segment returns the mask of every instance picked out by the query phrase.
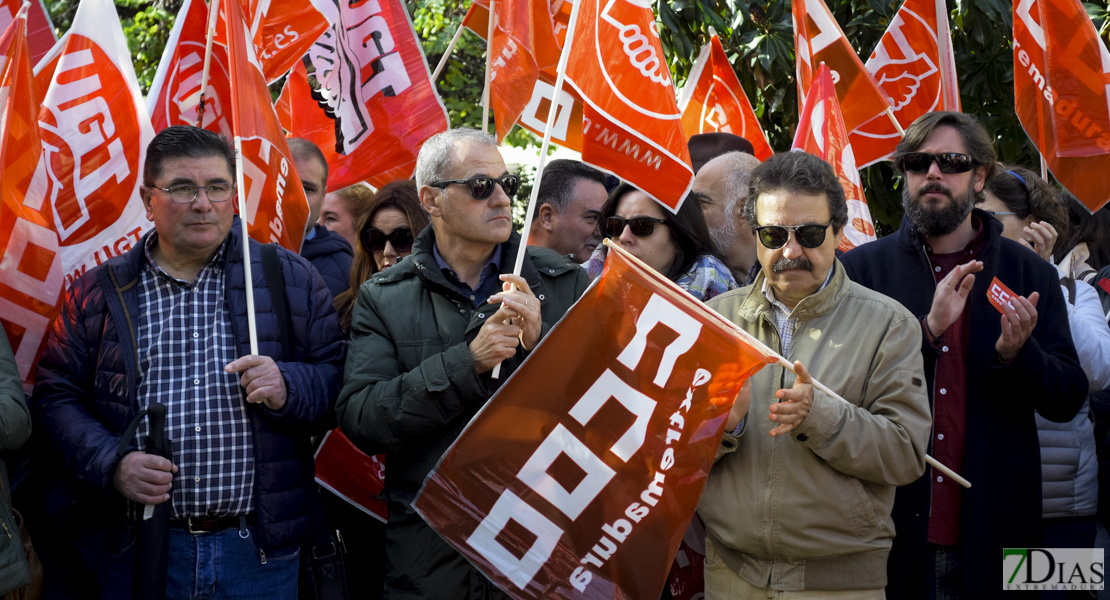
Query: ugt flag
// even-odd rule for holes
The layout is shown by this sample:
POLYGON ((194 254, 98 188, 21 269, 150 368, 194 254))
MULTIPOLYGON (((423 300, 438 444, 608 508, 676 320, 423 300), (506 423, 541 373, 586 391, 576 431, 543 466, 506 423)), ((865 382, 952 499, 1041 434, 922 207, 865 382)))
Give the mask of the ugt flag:
POLYGON ((852 146, 849 142, 840 107, 835 93, 829 68, 821 64, 807 96, 792 148, 816 155, 831 165, 836 173, 844 190, 848 209, 848 221, 839 245, 840 250, 847 251, 859 245, 876 239, 873 222, 867 205, 855 160, 852 146))
POLYGON ((1110 54, 1097 33, 1082 4, 1077 0, 1015 0, 1013 21, 1015 108, 1024 129, 1036 146, 1057 180, 1093 212, 1110 201, 1110 189, 1106 184, 1106 173, 1110 171, 1110 54))
POLYGON ((207 11, 204 0, 185 0, 177 16, 158 69, 147 96, 147 104, 154 130, 159 131, 173 125, 190 125, 202 127, 231 139, 232 135, 230 120, 230 79, 227 50, 223 44, 212 43, 208 79, 204 95, 203 123, 198 121, 206 41, 207 11))
POLYGON ((744 380, 774 359, 744 342, 744 333, 660 275, 614 246, 602 275, 468 425, 426 481, 413 507, 440 535, 511 596, 518 599, 581 598, 659 598, 673 558, 705 484, 731 404, 744 380))
POLYGON ((26 36, 27 17, 16 17, 0 36, 0 172, 0 270, 0 318, 26 390, 34 381, 34 368, 51 322, 58 312, 63 288, 63 277, 58 238, 50 208, 41 192, 31 193, 32 183, 45 184, 41 176, 36 183, 34 178, 42 152, 37 119, 39 109, 26 36))
POLYGON ((416 157, 424 141, 449 127, 447 113, 431 81, 422 48, 416 37, 404 5, 400 0, 379 0, 357 4, 341 1, 338 20, 309 50, 308 54, 293 69, 279 99, 277 110, 283 125, 292 136, 308 139, 321 149, 329 166, 329 191, 364 181, 378 187, 397 179, 412 177, 416 157))
POLYGON ((146 148, 154 134, 142 98, 120 22, 113 4, 108 0, 82 0, 70 28, 52 53, 54 66, 39 115, 39 127, 42 140, 42 163, 24 204, 50 209, 59 239, 62 268, 68 285, 87 270, 127 251, 151 225, 139 194, 146 148))
MULTIPOLYGON (((902 128, 906 128, 921 115, 935 111, 960 111, 959 91, 945 0, 906 0, 892 21, 865 65, 883 91, 893 100, 892 112, 902 128)), ((850 139, 861 168, 884 159, 893 152, 902 137, 895 125, 885 113, 850 131, 850 139)))
POLYGON ((732 133, 751 141, 756 157, 763 161, 774 153, 728 59, 718 36, 713 34, 709 43, 704 46, 679 97, 678 103, 682 113, 682 125, 687 136, 711 132, 723 132, 732 133))
POLYGON ((691 188, 693 172, 670 73, 662 49, 650 4, 601 0, 576 0, 576 16, 566 74, 567 83, 576 90, 584 101, 582 160, 594 166, 609 171, 634 185, 675 213, 691 188))

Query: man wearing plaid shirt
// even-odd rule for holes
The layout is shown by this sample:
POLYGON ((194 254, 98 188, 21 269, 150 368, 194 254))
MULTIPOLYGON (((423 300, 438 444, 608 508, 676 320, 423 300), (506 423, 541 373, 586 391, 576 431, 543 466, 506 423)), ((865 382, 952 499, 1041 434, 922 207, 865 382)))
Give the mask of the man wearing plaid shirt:
POLYGON ((148 216, 156 226, 130 251, 85 274, 70 290, 41 359, 32 403, 38 426, 61 455, 76 504, 59 517, 71 519, 78 557, 101 598, 129 598, 134 568, 149 569, 149 557, 136 557, 132 539, 145 507, 171 501, 167 598, 296 598, 299 548, 306 532, 307 496, 313 473, 309 436, 321 429, 337 394, 345 348, 326 285, 304 259, 280 248, 277 253, 289 312, 286 323, 274 312, 272 291, 261 284, 260 245, 250 242, 260 354, 249 354, 240 220, 234 216, 234 150, 224 138, 195 127, 170 127, 157 135, 148 149, 141 192, 148 216), (148 452, 149 420, 141 419, 133 441, 125 432, 139 410, 158 402, 167 408, 165 429, 172 446, 172 461, 148 452), (289 337, 292 356, 286 356, 281 337, 289 337))

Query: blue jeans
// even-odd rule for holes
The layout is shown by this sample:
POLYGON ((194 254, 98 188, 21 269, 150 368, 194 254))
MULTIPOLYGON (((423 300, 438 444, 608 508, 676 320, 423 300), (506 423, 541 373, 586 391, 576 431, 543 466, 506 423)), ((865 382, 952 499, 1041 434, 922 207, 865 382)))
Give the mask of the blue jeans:
POLYGON ((299 569, 299 549, 279 556, 266 555, 266 563, 262 565, 260 552, 256 545, 257 527, 248 527, 193 535, 186 530, 177 528, 170 529, 167 599, 216 600, 223 599, 296 600, 299 569))

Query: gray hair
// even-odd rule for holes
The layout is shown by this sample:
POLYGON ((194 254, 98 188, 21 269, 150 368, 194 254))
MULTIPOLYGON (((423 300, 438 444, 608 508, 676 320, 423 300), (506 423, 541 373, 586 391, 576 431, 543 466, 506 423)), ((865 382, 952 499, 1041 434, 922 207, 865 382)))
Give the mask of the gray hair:
POLYGON ((469 141, 476 144, 482 144, 497 149, 495 137, 487 133, 469 128, 459 128, 449 130, 435 135, 424 142, 417 157, 415 171, 415 182, 418 190, 433 182, 442 180, 453 165, 453 159, 457 144, 464 141, 469 141))
POLYGON ((727 163, 724 179, 727 196, 724 200, 726 215, 734 215, 738 202, 746 197, 748 193, 751 175, 754 169, 761 164, 758 158, 750 154, 740 151, 733 151, 721 155, 712 160, 722 159, 727 163))

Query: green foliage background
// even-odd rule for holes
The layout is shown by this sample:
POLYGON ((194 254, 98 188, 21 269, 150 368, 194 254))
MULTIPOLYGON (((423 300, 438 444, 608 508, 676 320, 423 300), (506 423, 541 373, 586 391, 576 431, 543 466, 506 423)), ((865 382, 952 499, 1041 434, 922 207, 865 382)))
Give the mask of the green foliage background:
MULTIPOLYGON (((711 26, 718 34, 774 149, 785 150, 791 143, 798 112, 790 0, 659 0, 655 5, 661 39, 677 84, 683 83, 702 45, 708 41, 711 26)), ((996 149, 1002 160, 1039 169, 1036 151, 1023 132, 1013 110, 1012 29, 1012 3, 1006 0, 947 0, 963 109, 978 116, 997 138, 996 149)), ((181 0, 115 0, 134 59, 136 71, 145 92, 154 75, 181 0)), ((476 35, 464 33, 437 84, 454 126, 480 126, 485 46, 476 35)), ((866 59, 902 3, 890 0, 825 0, 859 55, 866 59)), ((405 0, 415 29, 423 44, 431 69, 440 61, 471 0, 405 0)), ((901 217, 899 181, 889 165, 883 162, 863 170, 861 174, 877 229, 883 234, 897 227, 901 217)), ((74 0, 46 0, 59 35, 68 28, 78 3, 74 0)), ((1105 43, 1110 27, 1110 9, 1106 1, 1084 4, 1105 43)), ((539 145, 535 137, 518 127, 507 141, 516 146, 539 145)))

